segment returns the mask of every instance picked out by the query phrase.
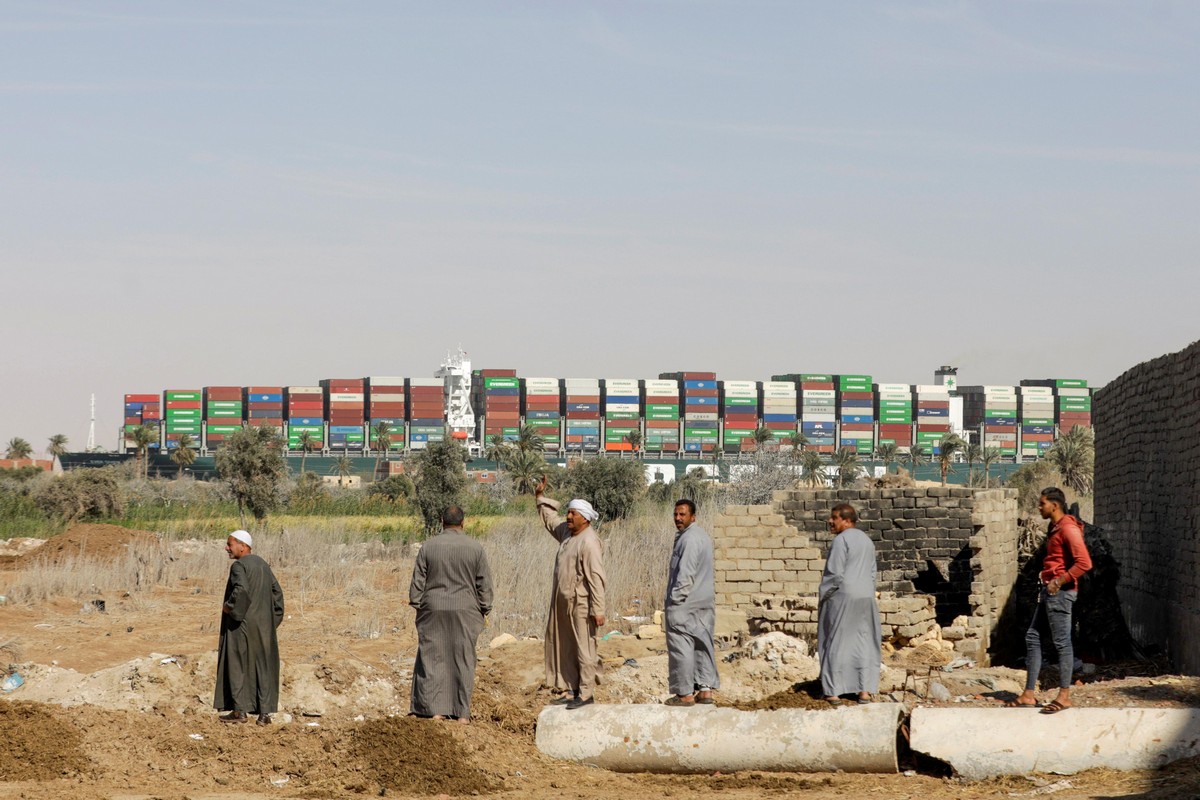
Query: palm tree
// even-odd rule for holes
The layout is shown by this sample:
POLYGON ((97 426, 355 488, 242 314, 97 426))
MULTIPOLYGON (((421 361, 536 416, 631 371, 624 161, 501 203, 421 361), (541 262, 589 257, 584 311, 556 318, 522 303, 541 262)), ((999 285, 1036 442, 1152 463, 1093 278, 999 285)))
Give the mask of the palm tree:
POLYGON ((806 436, 801 431, 797 430, 792 432, 784 439, 792 448, 792 455, 793 461, 798 460, 800 453, 809 442, 806 436))
POLYGON ((156 425, 145 423, 136 427, 130 432, 128 437, 134 446, 138 465, 140 465, 143 477, 148 477, 148 454, 150 446, 159 442, 159 432, 156 425))
POLYGON ((916 469, 918 465, 930 462, 930 456, 923 446, 915 443, 909 447, 908 459, 912 473, 912 477, 916 479, 916 469))
POLYGON ((49 438, 49 444, 46 452, 51 455, 52 460, 60 457, 68 452, 67 446, 68 438, 65 434, 55 434, 49 438))
POLYGON ((32 447, 30 443, 22 438, 18 437, 13 437, 7 445, 6 458, 14 460, 28 459, 32 453, 32 447))
POLYGON ((1046 453, 1046 459, 1057 468, 1062 475, 1066 484, 1079 494, 1088 494, 1092 490, 1094 475, 1094 434, 1090 429, 1075 425, 1067 434, 1061 434, 1059 438, 1046 453))
POLYGON ((627 443, 629 443, 635 455, 640 454, 643 442, 643 437, 640 429, 635 428, 630 430, 624 438, 627 443))
POLYGON ((770 429, 763 425, 758 426, 753 433, 753 439, 757 449, 769 442, 773 441, 774 437, 770 429))
POLYGON ((516 444, 518 450, 524 453, 539 453, 544 452, 545 446, 543 437, 538 433, 538 429, 534 426, 527 424, 520 427, 516 444))
POLYGON ((984 471, 984 487, 988 489, 990 480, 990 468, 992 464, 997 462, 1001 456, 1001 452, 999 448, 991 447, 985 447, 979 459, 984 471))
POLYGON ((501 433, 497 433, 488 438, 488 444, 484 451, 484 457, 488 460, 495 462, 498 466, 503 464, 506 460, 512 448, 501 433))
POLYGON ((378 451, 373 474, 379 480, 379 472, 382 460, 391 447, 391 424, 385 421, 381 421, 372 426, 372 432, 376 441, 376 446, 378 451))
POLYGON ((862 469, 855 448, 847 447, 837 451, 834 458, 834 464, 838 469, 838 486, 844 488, 848 486, 859 476, 862 469))
POLYGON ((343 454, 335 459, 333 466, 329 469, 331 474, 336 473, 339 479, 339 486, 343 486, 345 478, 349 476, 353 470, 353 461, 347 454, 343 454))
POLYGON ((884 463, 885 471, 890 471, 890 466, 898 460, 899 456, 899 448, 894 442, 880 443, 876 448, 876 456, 884 463))
POLYGON ((197 458, 197 454, 194 448, 194 442, 190 434, 181 434, 177 442, 177 446, 172 451, 169 456, 172 461, 179 469, 177 477, 181 477, 186 467, 191 466, 197 458))
POLYGON ((533 493, 535 488, 546 473, 546 464, 544 459, 539 453, 518 451, 509 454, 504 464, 504 468, 519 493, 533 493))
POLYGON ((302 431, 297 439, 297 443, 300 447, 301 451, 301 474, 303 475, 305 471, 305 465, 307 453, 317 448, 319 442, 310 431, 302 431))
POLYGON ((811 450, 805 450, 800 457, 801 474, 802 478, 812 488, 825 484, 827 477, 823 460, 818 452, 811 450))
POLYGON ((970 474, 973 464, 981 461, 982 451, 982 447, 974 443, 968 443, 963 451, 964 460, 967 465, 968 475, 970 474))
POLYGON ((938 446, 938 461, 941 473, 941 485, 946 486, 948 473, 954 456, 966 447, 966 442, 952 432, 943 437, 938 446))

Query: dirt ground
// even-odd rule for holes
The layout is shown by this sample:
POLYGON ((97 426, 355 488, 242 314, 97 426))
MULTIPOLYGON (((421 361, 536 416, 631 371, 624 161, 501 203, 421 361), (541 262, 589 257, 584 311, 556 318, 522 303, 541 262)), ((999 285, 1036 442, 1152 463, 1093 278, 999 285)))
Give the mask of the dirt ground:
MULTIPOLYGON (((104 592, 104 598, 72 597, 34 604, 0 604, 0 669, 9 663, 25 678, 25 686, 0 697, 0 798, 304 798, 469 796, 607 798, 627 800, 698 795, 737 799, 795 795, 818 800, 866 797, 936 800, 1049 796, 1063 799, 1128 797, 1179 800, 1200 796, 1200 762, 1187 760, 1156 772, 1095 771, 1070 777, 1034 776, 969 783, 943 775, 936 765, 907 763, 898 775, 736 773, 686 776, 620 774, 549 760, 533 747, 536 716, 550 695, 540 686, 542 646, 537 640, 520 640, 490 648, 491 632, 482 636, 472 725, 408 718, 408 689, 416 647, 412 613, 404 603, 409 575, 396 570, 376 572, 373 591, 310 592, 300 600, 300 576, 279 571, 290 609, 279 635, 284 666, 280 713, 271 727, 221 725, 211 707, 220 585, 197 575, 142 591, 104 592), (90 599, 105 599, 103 612, 90 599)), ((717 702, 744 708, 827 707, 811 695, 817 665, 802 643, 773 635, 720 651, 723 686, 717 702)), ((994 705, 1018 691, 1022 674, 1004 668, 941 670, 950 656, 924 645, 885 655, 883 694, 909 704, 994 705)), ((1200 702, 1200 679, 1159 674, 1152 664, 1101 666, 1072 694, 1079 706, 1191 707, 1200 702)), ((638 639, 626 629, 600 642, 606 672, 596 699, 609 703, 655 702, 666 697, 666 645, 661 638, 638 639)), ((154 535, 88 526, 49 540, 41 555, 119 558, 129 543, 154 535)), ((15 542, 0 548, 0 595, 35 561, 35 544, 15 542)), ((220 541, 190 543, 203 556, 224 561, 220 541)))

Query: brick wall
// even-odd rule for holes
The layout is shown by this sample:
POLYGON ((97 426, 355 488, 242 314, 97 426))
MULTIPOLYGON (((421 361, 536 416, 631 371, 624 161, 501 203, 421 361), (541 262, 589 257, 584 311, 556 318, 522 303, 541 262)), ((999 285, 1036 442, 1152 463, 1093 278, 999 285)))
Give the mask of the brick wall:
POLYGON ((942 487, 856 490, 791 490, 776 493, 772 505, 727 507, 714 523, 717 604, 747 611, 752 630, 779 630, 805 636, 815 635, 816 593, 832 536, 825 527, 831 508, 846 501, 859 511, 858 527, 870 535, 876 546, 885 638, 907 641, 938 625, 950 627, 966 618, 964 638, 972 639, 975 657, 984 661, 988 643, 1007 604, 1017 576, 1017 505, 1015 489, 982 490, 942 487))
POLYGON ((1163 646, 1170 654, 1176 668, 1187 674, 1200 674, 1200 553, 1200 399, 1200 341, 1181 351, 1137 365, 1094 394, 1093 419, 1096 434, 1095 515, 1121 565, 1120 595, 1132 633, 1140 643, 1163 646))

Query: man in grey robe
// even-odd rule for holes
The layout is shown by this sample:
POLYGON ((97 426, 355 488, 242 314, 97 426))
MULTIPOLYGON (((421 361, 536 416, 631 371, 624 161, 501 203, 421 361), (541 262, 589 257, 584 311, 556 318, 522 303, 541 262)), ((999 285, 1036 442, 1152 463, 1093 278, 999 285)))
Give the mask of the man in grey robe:
POLYGON ((827 702, 838 704, 842 695, 855 695, 858 703, 868 703, 878 688, 881 669, 881 625, 875 593, 877 571, 875 549, 870 537, 856 527, 857 513, 850 504, 839 504, 832 509, 828 522, 829 530, 836 536, 831 544, 819 590, 818 647, 822 688, 827 702))
POLYGON ((280 659, 276 630, 284 616, 284 600, 282 590, 266 561, 252 553, 252 536, 243 529, 228 535, 225 550, 233 561, 224 594, 221 620, 214 706, 219 711, 231 711, 219 720, 228 723, 247 723, 250 715, 257 715, 257 724, 270 724, 270 715, 278 710, 280 659))
POLYGON ((481 544, 463 531, 464 513, 458 506, 449 506, 442 515, 443 531, 423 544, 418 553, 410 585, 409 603, 416 609, 418 648, 413 677, 410 709, 414 715, 441 720, 451 718, 463 723, 469 722, 476 666, 476 643, 493 605, 493 589, 488 560, 481 544))
POLYGON ((713 567, 713 542, 708 533, 695 522, 696 506, 691 500, 683 499, 675 502, 674 521, 677 530, 669 564, 667 589, 664 603, 669 670, 669 688, 674 695, 665 702, 671 706, 688 706, 713 703, 712 690, 719 687, 714 644, 715 610, 715 591, 713 567))

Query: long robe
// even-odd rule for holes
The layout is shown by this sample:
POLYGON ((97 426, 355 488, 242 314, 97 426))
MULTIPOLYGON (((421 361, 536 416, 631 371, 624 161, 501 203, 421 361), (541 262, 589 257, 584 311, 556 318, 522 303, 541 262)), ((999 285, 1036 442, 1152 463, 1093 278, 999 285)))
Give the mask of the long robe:
POLYGON ((545 642, 545 662, 546 684, 560 690, 570 690, 584 700, 592 698, 594 686, 600 682, 594 615, 605 615, 605 595, 606 577, 603 565, 602 546, 594 529, 589 525, 573 536, 567 524, 558 514, 559 503, 545 496, 538 498, 538 507, 544 526, 559 544, 555 562, 552 590, 545 642))
POLYGON ((221 620, 214 706, 218 710, 234 710, 252 714, 268 714, 278 711, 280 660, 276 630, 284 616, 284 600, 281 588, 268 564, 259 556, 249 554, 233 561, 225 590, 221 620))
POLYGON ((878 691, 881 668, 881 624, 875 595, 877 571, 875 549, 869 535, 856 528, 850 528, 837 535, 832 542, 819 588, 818 647, 822 688, 826 696, 865 692, 873 694, 878 691))
POLYGON ((476 667, 476 644, 493 604, 493 588, 488 561, 480 543, 457 528, 449 528, 425 542, 418 552, 410 584, 409 602, 416 610, 418 649, 412 684, 410 711, 420 716, 444 716, 469 719, 476 667))
POLYGON ((713 542, 708 533, 698 524, 694 523, 676 535, 669 564, 667 589, 664 603, 669 671, 669 688, 674 695, 689 696, 698 690, 719 688, 714 642, 715 612, 715 589, 713 567, 713 542))

